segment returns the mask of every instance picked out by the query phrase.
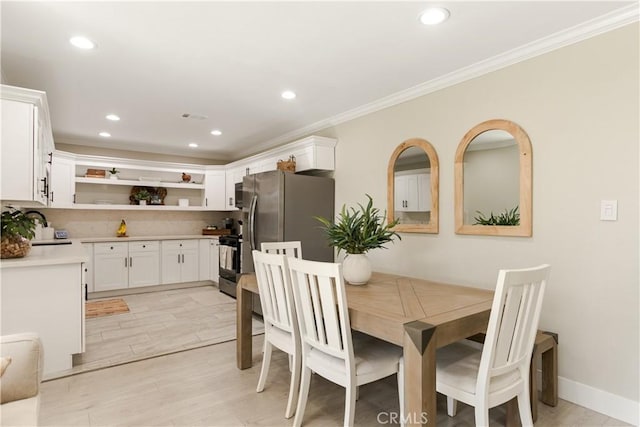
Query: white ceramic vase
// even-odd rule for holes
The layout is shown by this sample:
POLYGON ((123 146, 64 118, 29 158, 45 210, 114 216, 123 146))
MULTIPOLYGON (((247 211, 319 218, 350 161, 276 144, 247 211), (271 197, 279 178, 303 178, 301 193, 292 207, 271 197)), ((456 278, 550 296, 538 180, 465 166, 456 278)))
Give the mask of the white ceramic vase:
POLYGON ((352 285, 361 285, 366 284, 371 277, 372 271, 371 262, 365 254, 348 254, 343 262, 343 275, 345 280, 352 285))

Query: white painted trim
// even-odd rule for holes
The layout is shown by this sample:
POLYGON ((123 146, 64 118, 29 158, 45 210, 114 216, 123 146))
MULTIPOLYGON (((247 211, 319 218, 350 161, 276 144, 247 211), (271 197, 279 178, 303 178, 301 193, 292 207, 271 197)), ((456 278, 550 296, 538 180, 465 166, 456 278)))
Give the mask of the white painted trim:
MULTIPOLYGON (((562 399, 625 422, 635 426, 640 425, 640 403, 624 397, 599 389, 559 376, 558 379, 558 396, 562 399)), ((542 383, 541 378, 541 371, 538 369, 538 389, 540 389, 542 383)))
MULTIPOLYGON (((639 2, 629 5, 602 16, 527 44, 463 68, 457 70, 445 75, 334 116, 284 134, 260 144, 260 149, 266 149, 363 116, 463 82, 506 67, 567 46, 638 21, 639 17, 639 2)), ((252 147, 255 152, 256 146, 252 147)))

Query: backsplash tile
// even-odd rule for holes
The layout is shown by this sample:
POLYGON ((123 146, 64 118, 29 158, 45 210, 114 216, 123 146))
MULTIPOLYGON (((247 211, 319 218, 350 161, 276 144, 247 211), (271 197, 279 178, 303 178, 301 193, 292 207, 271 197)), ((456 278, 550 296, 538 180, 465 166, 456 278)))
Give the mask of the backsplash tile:
POLYGON ((203 228, 209 225, 221 226, 223 219, 227 217, 239 218, 239 212, 160 211, 106 210, 58 209, 41 209, 47 220, 55 229, 64 229, 68 231, 70 238, 103 237, 114 237, 122 219, 126 221, 128 235, 133 237, 159 235, 167 236, 174 235, 200 235, 203 228))

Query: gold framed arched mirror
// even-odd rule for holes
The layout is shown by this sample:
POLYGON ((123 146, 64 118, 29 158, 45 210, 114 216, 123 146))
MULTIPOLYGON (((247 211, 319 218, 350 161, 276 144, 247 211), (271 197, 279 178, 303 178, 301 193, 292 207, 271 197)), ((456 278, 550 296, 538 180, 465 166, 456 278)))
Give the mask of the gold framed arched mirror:
POLYGON ((439 164, 436 152, 432 145, 426 140, 418 138, 414 138, 402 142, 394 151, 391 156, 388 167, 388 204, 387 213, 389 223, 398 218, 399 222, 393 229, 398 232, 425 233, 438 233, 439 185, 439 164))
POLYGON ((520 126, 509 120, 496 119, 483 122, 474 127, 464 136, 457 149, 455 160, 455 219, 456 233, 460 234, 531 237, 532 233, 532 149, 529 137, 520 126))

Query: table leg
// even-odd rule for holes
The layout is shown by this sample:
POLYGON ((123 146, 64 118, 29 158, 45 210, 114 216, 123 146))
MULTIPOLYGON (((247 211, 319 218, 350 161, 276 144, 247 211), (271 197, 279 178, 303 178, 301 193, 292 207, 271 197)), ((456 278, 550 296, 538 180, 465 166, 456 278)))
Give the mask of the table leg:
POLYGON ((237 338, 236 342, 237 350, 237 365, 238 369, 249 369, 252 365, 252 292, 244 289, 238 283, 236 299, 237 309, 237 338))
POLYGON ((403 351, 405 367, 405 417, 407 426, 425 425, 436 425, 436 341, 434 336, 435 326, 419 321, 414 321, 404 325, 405 330, 403 351))
POLYGON ((506 419, 505 424, 509 427, 518 427, 522 426, 520 417, 519 413, 519 409, 516 396, 509 401, 505 404, 506 406, 506 419))
POLYGON ((557 334, 548 350, 542 353, 542 388, 541 399, 546 405, 555 406, 558 404, 558 361, 557 334))

